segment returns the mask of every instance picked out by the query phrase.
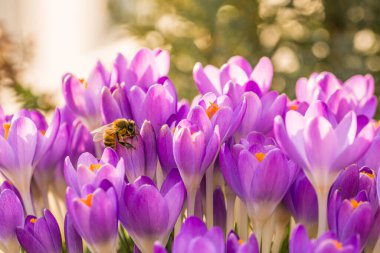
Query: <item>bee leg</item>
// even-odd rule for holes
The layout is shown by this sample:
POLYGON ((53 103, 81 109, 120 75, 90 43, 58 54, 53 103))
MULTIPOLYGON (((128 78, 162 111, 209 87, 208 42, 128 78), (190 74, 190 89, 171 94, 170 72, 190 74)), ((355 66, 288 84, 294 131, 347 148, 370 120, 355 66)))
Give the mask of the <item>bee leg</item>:
POLYGON ((133 145, 127 142, 123 143, 123 146, 127 148, 128 149, 132 148, 135 149, 136 149, 133 145))

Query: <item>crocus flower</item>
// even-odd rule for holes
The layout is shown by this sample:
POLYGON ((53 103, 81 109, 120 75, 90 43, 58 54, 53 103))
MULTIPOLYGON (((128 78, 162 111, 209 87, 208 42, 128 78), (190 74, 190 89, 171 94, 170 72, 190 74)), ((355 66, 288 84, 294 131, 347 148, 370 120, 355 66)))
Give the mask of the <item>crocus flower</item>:
POLYGON ((213 214, 214 226, 218 226, 219 227, 224 231, 226 230, 226 224, 227 212, 223 192, 220 187, 218 187, 214 190, 213 197, 213 214))
POLYGON ((196 193, 199 187, 201 180, 207 169, 213 161, 216 155, 220 143, 220 139, 218 127, 213 129, 210 121, 206 113, 203 108, 199 106, 195 106, 190 112, 187 119, 181 121, 176 128, 173 139, 173 148, 174 158, 186 188, 188 201, 188 212, 190 215, 194 214, 194 206, 196 193))
POLYGON ((221 170, 227 183, 231 188, 247 206, 248 214, 253 222, 258 240, 261 240, 261 230, 290 187, 298 171, 298 167, 284 155, 280 149, 273 145, 264 145, 271 140, 257 133, 251 133, 246 140, 241 140, 241 143, 233 145, 230 149, 225 143, 222 147, 219 156, 221 170))
POLYGON ((126 185, 124 191, 123 199, 121 200, 120 213, 120 219, 123 225, 138 247, 143 253, 152 252, 154 242, 159 241, 164 245, 166 244, 169 236, 181 212, 185 195, 185 189, 177 170, 172 170, 164 182, 160 190, 158 190, 151 179, 143 176, 139 178, 134 182, 126 185))
POLYGON ((208 230, 205 224, 198 218, 193 216, 187 218, 183 224, 179 233, 175 238, 173 244, 172 253, 193 253, 200 252, 225 253, 225 248, 224 235, 222 231, 219 227, 214 227, 208 230))
POLYGON ((285 196, 283 202, 288 209, 291 213, 297 223, 303 224, 307 228, 309 235, 313 235, 317 233, 318 216, 318 206, 317 197, 314 189, 310 182, 301 170, 294 182, 285 196))
POLYGON ((302 78, 297 81, 296 88, 296 95, 298 100, 312 103, 317 100, 320 100, 326 102, 334 113, 339 121, 351 110, 355 111, 357 115, 363 115, 369 118, 373 117, 375 113, 377 105, 377 99, 374 93, 374 78, 370 75, 357 75, 352 77, 343 83, 331 73, 327 72, 323 72, 321 73, 313 73, 309 79, 302 78))
POLYGON ((113 69, 111 75, 111 83, 118 83, 120 84, 124 82, 128 87, 132 87, 133 85, 137 85, 143 89, 143 90, 147 90, 161 78, 167 76, 170 66, 170 58, 169 54, 166 50, 158 49, 151 50, 146 48, 143 48, 136 53, 132 60, 128 63, 126 59, 119 54, 115 61, 113 69))
POLYGON ((260 253, 259 248, 255 235, 252 233, 249 238, 247 242, 242 241, 244 240, 239 239, 238 235, 233 231, 231 231, 228 235, 227 239, 226 252, 229 253, 260 253))
POLYGON ((18 226, 22 226, 24 219, 24 213, 22 204, 19 198, 15 192, 9 187, 7 187, 4 182, 0 190, 0 250, 4 252, 14 253, 19 252, 20 246, 17 239, 16 234, 16 229, 18 226))
POLYGON ((121 196, 121 192, 124 184, 125 170, 123 159, 119 160, 115 151, 110 148, 106 148, 103 152, 101 159, 99 160, 89 153, 83 153, 79 158, 77 163, 76 170, 71 162, 70 157, 66 157, 65 162, 65 168, 64 173, 67 184, 70 187, 80 196, 82 193, 83 187, 91 185, 95 189, 100 186, 103 180, 108 180, 114 187, 118 196, 121 196))
POLYGON ((375 131, 377 132, 376 135, 373 140, 370 147, 363 157, 358 161, 358 165, 360 166, 364 166, 368 167, 373 170, 377 173, 379 171, 380 165, 380 159, 378 159, 378 155, 380 151, 380 136, 379 131, 375 131))
POLYGON ((21 116, 13 116, 11 123, 3 123, 4 131, 4 135, 0 137, 0 146, 2 147, 0 151, 0 170, 5 177, 18 189, 23 199, 25 208, 28 214, 34 214, 32 202, 30 195, 30 186, 33 173, 36 166, 41 159, 49 149, 53 143, 58 132, 60 121, 60 112, 57 110, 49 127, 45 133, 39 132, 34 122, 28 118, 21 116))
POLYGON ((102 64, 99 61, 92 71, 87 80, 79 79, 70 73, 63 76, 62 83, 63 94, 67 105, 77 117, 81 119, 88 129, 93 130, 101 126, 102 124, 101 107, 99 106, 101 103, 101 91, 104 86, 109 87, 109 74, 102 64))
POLYGON ((333 195, 330 200, 328 212, 329 212, 329 223, 331 231, 336 232, 337 238, 341 241, 345 241, 354 236, 359 235, 360 241, 361 249, 363 249, 371 231, 371 225, 373 224, 375 211, 372 208, 371 204, 368 200, 365 191, 361 191, 355 198, 349 199, 341 199, 338 189, 333 195))
POLYGON ((68 209, 68 213, 72 219, 72 222, 77 232, 86 242, 90 250, 95 253, 108 252, 116 252, 118 228, 118 208, 117 197, 114 188, 106 184, 108 186, 103 188, 98 188, 94 190, 89 187, 86 193, 86 186, 81 195, 77 195, 74 189, 68 187, 66 194, 66 205, 68 209))
POLYGON ((111 90, 107 87, 102 87, 101 108, 103 122, 107 123, 111 123, 115 120, 120 118, 124 118, 128 119, 132 118, 132 114, 129 101, 127 95, 128 90, 124 82, 120 84, 116 84, 111 90))
POLYGON ((242 94, 246 91, 253 91, 261 95, 261 93, 266 93, 270 88, 273 76, 273 67, 271 61, 266 57, 261 58, 253 70, 250 65, 242 56, 235 56, 230 58, 228 62, 219 69, 214 66, 208 65, 203 68, 201 64, 197 63, 194 67, 193 72, 193 78, 200 93, 205 95, 208 91, 218 95, 228 95, 235 101, 239 101, 242 94))
POLYGON ((154 84, 145 89, 137 85, 132 86, 127 94, 130 104, 133 117, 136 123, 140 128, 145 120, 149 120, 151 123, 156 133, 157 133, 162 125, 166 124, 169 119, 171 115, 175 114, 177 110, 177 94, 174 86, 172 82, 166 76, 154 82, 154 84))
POLYGON ((133 147, 129 148, 119 145, 116 146, 116 151, 119 156, 124 159, 125 165, 125 171, 129 182, 135 181, 138 177, 143 176, 147 176, 154 180, 157 164, 157 158, 156 137, 155 132, 152 125, 150 121, 145 120, 137 136, 130 138, 129 142, 133 147))
POLYGON ((311 253, 323 252, 340 253, 342 252, 347 253, 356 253, 360 252, 360 246, 359 241, 357 237, 353 237, 346 241, 342 242, 338 240, 334 233, 330 232, 326 232, 318 238, 313 240, 310 240, 305 229, 302 225, 298 225, 292 232, 290 239, 289 245, 289 249, 290 253, 302 253, 306 252, 311 253))
POLYGON ((67 213, 65 217, 64 226, 64 230, 65 240, 67 252, 72 253, 83 253, 83 248, 82 239, 81 237, 76 230, 73 223, 72 219, 68 213, 67 213))
POLYGON ((277 140, 280 146, 290 157, 294 161, 304 169, 305 174, 312 184, 316 191, 318 199, 319 217, 319 236, 326 230, 327 196, 331 186, 337 177, 340 171, 350 164, 356 161, 368 148, 372 140, 374 133, 373 124, 369 124, 357 133, 357 119, 354 112, 349 113, 337 124, 335 117, 329 110, 325 103, 318 101, 310 105, 304 116, 297 112, 292 110, 287 112, 285 121, 279 116, 275 117, 274 132, 277 140))
POLYGON ((245 99, 247 104, 245 112, 236 134, 237 140, 241 138, 245 138, 250 132, 254 131, 266 134, 273 130, 273 124, 274 118, 278 115, 283 116, 286 110, 287 97, 284 94, 280 95, 275 91, 271 91, 262 96, 261 98, 252 92, 247 92, 243 94, 243 98, 245 99))
POLYGON ((26 217, 24 227, 18 227, 16 231, 18 240, 27 253, 38 253, 43 252, 62 253, 62 243, 60 231, 59 226, 56 220, 52 214, 48 209, 45 209, 43 213, 43 217, 38 218, 30 215, 26 217))

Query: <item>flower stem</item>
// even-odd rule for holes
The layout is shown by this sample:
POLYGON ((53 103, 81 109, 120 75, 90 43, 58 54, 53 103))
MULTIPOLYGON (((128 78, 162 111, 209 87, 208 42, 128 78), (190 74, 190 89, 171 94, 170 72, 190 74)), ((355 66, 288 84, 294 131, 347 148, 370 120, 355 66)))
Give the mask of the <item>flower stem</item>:
POLYGON ((27 215, 33 215, 35 214, 34 210, 31 196, 30 191, 30 187, 26 187, 26 189, 24 190, 20 190, 20 194, 22 198, 24 205, 25 211, 27 215))
POLYGON ((211 228, 213 225, 213 193, 214 187, 213 187, 214 167, 214 163, 212 163, 206 172, 206 223, 208 228, 211 228))
POLYGON ((238 232, 239 235, 242 240, 245 241, 248 239, 248 219, 247 210, 244 203, 238 198, 237 199, 237 209, 239 210, 239 214, 237 218, 238 232))
POLYGON ((275 219, 273 215, 272 216, 266 223, 263 227, 262 242, 262 253, 270 253, 273 236, 274 231, 275 219))
POLYGON ((234 209, 236 196, 232 190, 227 186, 225 188, 226 193, 227 209, 226 231, 227 236, 228 234, 231 230, 234 230, 234 209))
POLYGON ((197 189, 192 187, 188 187, 190 188, 187 188, 187 217, 193 216, 194 215, 195 207, 195 201, 197 189))
POLYGON ((318 204, 318 237, 327 231, 327 205, 328 197, 329 187, 315 187, 317 196, 318 204))

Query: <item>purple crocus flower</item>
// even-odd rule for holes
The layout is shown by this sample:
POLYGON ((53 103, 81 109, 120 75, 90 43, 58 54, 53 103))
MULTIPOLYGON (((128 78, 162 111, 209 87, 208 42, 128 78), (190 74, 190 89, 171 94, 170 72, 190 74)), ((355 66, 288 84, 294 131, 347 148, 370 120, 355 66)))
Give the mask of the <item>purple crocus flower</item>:
POLYGON ((258 240, 261 240, 261 230, 266 221, 267 221, 290 187, 298 171, 298 167, 284 155, 280 149, 273 145, 266 145, 272 141, 257 133, 251 133, 246 139, 242 139, 241 143, 233 145, 231 148, 224 143, 221 149, 219 156, 221 170, 228 185, 242 200, 246 205, 248 210, 248 214, 253 222, 258 240))
POLYGON ((117 145, 116 150, 117 154, 124 160, 125 166, 125 171, 129 182, 135 181, 138 177, 143 176, 147 176, 154 180, 157 166, 157 158, 156 137, 155 132, 152 125, 150 121, 145 120, 141 127, 140 132, 137 136, 133 137, 129 142, 134 148, 126 148, 120 145, 117 145))
POLYGON ((133 58, 128 64, 127 60, 123 56, 119 54, 116 59, 114 65, 111 75, 111 83, 113 84, 117 83, 120 84, 124 82, 129 89, 132 85, 137 85, 144 90, 148 90, 148 88, 157 82, 161 78, 167 76, 169 71, 170 65, 170 58, 169 54, 166 50, 158 49, 151 50, 146 48, 143 48, 138 51, 133 58))
POLYGON ((358 160, 361 155, 367 150, 372 140, 374 133, 373 124, 369 124, 359 132, 357 130, 357 118, 354 112, 347 113, 338 125, 334 116, 323 102, 317 101, 311 104, 304 116, 294 110, 288 111, 284 120, 279 116, 275 117, 274 132, 277 140, 281 148, 300 166, 304 169, 305 174, 312 184, 316 191, 318 199, 319 217, 319 226, 318 230, 320 236, 326 229, 327 196, 331 186, 337 177, 340 171, 348 165, 358 160))
POLYGON ((92 71, 87 80, 79 79, 70 73, 63 76, 62 83, 63 94, 67 105, 77 117, 81 119, 88 129, 93 130, 101 126, 102 124, 101 109, 100 105, 101 101, 101 91, 103 87, 109 87, 109 74, 102 64, 99 61, 92 71))
POLYGON ((208 230, 205 224, 198 218, 193 216, 187 218, 183 224, 179 233, 174 240, 172 249, 173 253, 193 253, 200 252, 221 253, 225 253, 225 248, 224 235, 222 231, 219 227, 214 227, 208 230))
POLYGON ((235 102, 240 101, 241 95, 246 91, 253 91, 260 95, 266 93, 270 88, 273 76, 273 67, 269 58, 265 57, 261 58, 253 70, 250 65, 242 56, 234 56, 225 64, 219 69, 212 65, 208 65, 203 68, 201 64, 197 63, 194 67, 193 72, 193 77, 198 89, 201 94, 206 94, 208 91, 218 95, 229 95, 235 102))
POLYGON ((176 113, 177 109, 177 96, 175 88, 172 82, 167 77, 163 77, 152 84, 152 85, 145 89, 137 85, 132 86, 128 92, 128 97, 130 104, 133 117, 140 128, 145 120, 149 120, 151 123, 156 133, 157 133, 162 125, 166 124, 172 115, 176 113))
POLYGON ((32 201, 30 195, 30 186, 33 173, 36 166, 41 159, 49 149, 53 143, 59 130, 60 118, 60 112, 57 110, 49 127, 45 133, 39 132, 35 124, 31 119, 21 116, 13 116, 11 123, 3 123, 4 131, 4 135, 0 136, 0 146, 2 147, 0 151, 0 171, 18 190, 22 197, 27 214, 34 214, 32 201))
POLYGON ((339 121, 351 110, 355 111, 357 115, 363 115, 369 118, 373 117, 375 113, 377 105, 377 99, 374 93, 374 78, 370 75, 357 75, 352 77, 343 83, 331 73, 327 72, 323 72, 321 73, 313 73, 309 79, 302 78, 297 81, 296 88, 296 93, 298 101, 304 101, 310 103, 312 103, 317 100, 321 100, 327 103, 336 116, 339 121))
POLYGON ((302 253, 306 252, 311 253, 323 252, 334 253, 360 253, 360 245, 359 241, 357 237, 353 237, 346 241, 342 242, 338 240, 334 233, 330 232, 326 232, 318 238, 313 240, 310 240, 305 229, 302 225, 298 225, 292 232, 289 243, 289 253, 302 253))
POLYGON ((314 189, 310 182, 301 170, 298 175, 288 192, 285 196, 283 201, 288 210, 290 211, 296 222, 304 225, 307 229, 310 235, 316 234, 317 230, 318 218, 318 206, 317 197, 314 189))
POLYGON ((67 252, 72 253, 83 253, 83 245, 81 236, 79 235, 74 226, 72 219, 68 213, 67 213, 65 217, 64 224, 64 230, 65 240, 67 252))
POLYGON ((227 239, 227 243, 226 248, 227 246, 226 252, 229 253, 260 253, 258 243, 254 234, 252 233, 249 238, 247 242, 245 242, 239 238, 239 236, 233 231, 231 231, 228 235, 227 239))
POLYGON ((196 193, 198 189, 203 176, 215 157, 220 144, 219 127, 213 129, 210 121, 204 109, 199 106, 194 106, 189 113, 188 118, 181 121, 176 128, 173 139, 173 148, 174 158, 186 188, 188 201, 188 213, 193 216, 194 213, 194 206, 196 193))
POLYGON ((16 231, 17 237, 21 245, 25 250, 26 252, 31 253, 49 252, 56 253, 62 253, 62 243, 60 231, 59 226, 56 220, 51 212, 46 208, 43 213, 43 217, 38 218, 31 215, 27 216, 25 222, 24 227, 18 227, 16 231))
POLYGON ((68 211, 68 213, 77 232, 85 241, 90 250, 95 253, 108 252, 116 252, 117 247, 118 219, 118 209, 117 196, 115 190, 107 184, 101 184, 102 187, 105 185, 108 187, 94 189, 93 191, 93 187, 83 187, 82 195, 78 195, 73 188, 68 187, 66 194, 66 204, 68 211))
POLYGON ((123 159, 119 160, 115 150, 106 147, 100 160, 99 160, 89 153, 84 153, 79 157, 76 170, 69 157, 66 157, 65 162, 65 168, 64 173, 67 184, 70 187, 75 191, 78 196, 80 196, 85 186, 89 187, 90 184, 94 189, 100 186, 101 183, 106 179, 113 185, 118 196, 121 196, 121 192, 124 184, 125 170, 123 159))
POLYGON ((377 128, 376 135, 373 140, 370 147, 363 157, 358 161, 358 165, 361 166, 366 166, 370 168, 376 172, 376 174, 379 170, 380 166, 380 159, 378 159, 378 155, 380 152, 380 133, 379 128, 377 128))
POLYGON ((0 194, 0 250, 4 252, 14 253, 19 252, 20 246, 17 239, 16 234, 16 229, 18 226, 22 226, 24 219, 24 214, 23 207, 22 203, 17 194, 13 191, 11 186, 5 182, 1 185, 0 194))
POLYGON ((103 121, 106 123, 111 123, 115 120, 120 118, 124 118, 128 119, 132 118, 132 114, 129 101, 127 95, 128 90, 124 82, 120 84, 116 84, 111 90, 107 87, 103 87, 102 91, 101 104, 101 109, 103 121))
POLYGON ((359 235, 360 241, 361 249, 363 249, 371 231, 371 225, 373 224, 375 211, 372 208, 365 191, 361 191, 355 198, 349 199, 342 199, 338 190, 337 190, 330 199, 329 208, 328 210, 329 214, 329 223, 331 231, 335 232, 337 236, 340 241, 345 241, 354 236, 359 235))
POLYGON ((120 213, 120 219, 123 225, 139 249, 143 252, 152 252, 154 242, 159 241, 164 245, 166 244, 169 236, 181 212, 185 195, 185 189, 177 170, 172 170, 167 177, 159 191, 150 178, 144 176, 140 177, 134 182, 126 185, 124 191, 123 199, 121 200, 120 213))
POLYGON ((247 104, 246 109, 239 127, 236 134, 237 140, 241 138, 245 138, 250 132, 254 131, 259 132, 265 134, 270 133, 273 129, 273 124, 274 118, 278 115, 284 116, 286 109, 287 98, 285 94, 280 95, 275 91, 271 91, 262 96, 261 98, 252 92, 248 92, 244 93, 243 97, 246 101, 247 104))

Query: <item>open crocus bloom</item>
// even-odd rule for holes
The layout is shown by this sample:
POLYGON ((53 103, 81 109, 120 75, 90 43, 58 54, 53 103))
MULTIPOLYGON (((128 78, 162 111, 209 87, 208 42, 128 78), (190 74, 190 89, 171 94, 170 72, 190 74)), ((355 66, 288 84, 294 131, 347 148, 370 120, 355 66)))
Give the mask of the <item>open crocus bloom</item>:
POLYGON ((87 189, 90 191, 83 191, 82 195, 79 195, 69 186, 66 193, 66 204, 68 209, 68 213, 75 228, 78 233, 86 242, 91 251, 95 253, 108 252, 115 252, 117 245, 116 241, 118 230, 118 205, 116 193, 113 187, 98 188, 91 192, 91 189, 87 189))
POLYGON ((52 214, 49 210, 45 209, 43 213, 43 217, 38 218, 34 216, 30 216, 26 217, 25 223, 23 228, 21 227, 17 228, 17 236, 20 243, 23 247, 28 253, 34 253, 45 252, 58 253, 62 252, 62 243, 60 231, 59 226, 56 220, 52 214))
POLYGON ((240 56, 236 56, 229 59, 230 60, 219 69, 212 65, 208 65, 204 67, 199 63, 194 66, 193 73, 193 78, 200 93, 205 94, 208 92, 212 92, 218 95, 228 94, 237 99, 240 100, 241 94, 248 90, 253 91, 259 94, 267 92, 270 88, 273 76, 273 66, 269 58, 265 57, 261 58, 253 70, 247 60, 240 56))
POLYGON ((159 241, 165 245, 177 219, 181 212, 185 196, 185 189, 179 174, 177 170, 173 169, 169 174, 163 184, 159 191, 150 178, 142 176, 132 183, 125 186, 123 198, 120 205, 120 220, 132 238, 139 249, 144 253, 152 252, 153 246, 155 241, 159 241))
POLYGON ((368 123, 359 133, 357 129, 357 118, 355 112, 349 112, 338 124, 334 116, 329 110, 326 104, 320 101, 315 101, 308 109, 304 116, 296 111, 292 110, 286 113, 285 121, 279 116, 275 117, 274 131, 277 141, 284 151, 299 165, 303 168, 305 173, 317 192, 319 209, 319 234, 326 229, 326 214, 327 196, 331 186, 337 177, 340 171, 350 164, 357 161, 369 147, 373 138, 374 132, 373 124, 368 123))
POLYGON ((360 245, 358 237, 353 237, 346 241, 342 242, 338 240, 334 233, 330 232, 325 233, 317 239, 310 240, 305 229, 302 225, 298 225, 292 232, 290 239, 289 245, 289 249, 290 253, 306 253, 304 252, 313 253, 325 252, 332 253, 342 253, 340 252, 349 253, 355 253, 360 252, 360 245))
POLYGON ((21 116, 14 116, 10 123, 3 123, 4 135, 0 137, 0 170, 5 177, 19 190, 23 200, 25 208, 28 214, 34 214, 33 207, 30 195, 30 186, 32 177, 35 167, 53 143, 59 130, 60 120, 60 111, 57 110, 54 116, 51 124, 45 133, 39 132, 35 124, 31 119, 21 116))

